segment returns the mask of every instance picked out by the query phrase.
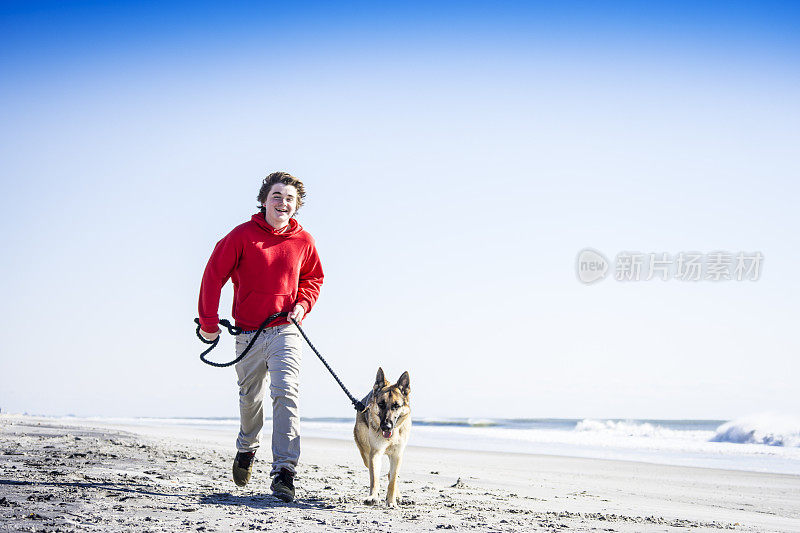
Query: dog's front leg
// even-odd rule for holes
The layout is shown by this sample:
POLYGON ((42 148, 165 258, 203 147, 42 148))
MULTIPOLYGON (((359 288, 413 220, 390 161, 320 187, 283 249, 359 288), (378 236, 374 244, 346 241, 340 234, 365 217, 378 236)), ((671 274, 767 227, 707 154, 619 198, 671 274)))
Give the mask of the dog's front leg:
POLYGON ((389 480, 386 502, 388 507, 395 507, 397 497, 399 497, 399 492, 397 489, 397 477, 402 461, 402 450, 389 456, 390 464, 390 468, 388 476, 389 480))
POLYGON ((368 467, 370 475, 370 494, 364 503, 368 505, 374 505, 378 500, 379 477, 380 461, 380 454, 370 453, 368 460, 368 467))

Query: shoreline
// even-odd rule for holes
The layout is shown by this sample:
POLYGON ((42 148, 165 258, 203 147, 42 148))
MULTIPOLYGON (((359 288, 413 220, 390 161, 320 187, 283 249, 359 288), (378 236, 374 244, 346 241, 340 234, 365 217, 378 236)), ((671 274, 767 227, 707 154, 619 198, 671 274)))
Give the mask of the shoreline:
MULTIPOLYGON (((286 505, 269 495, 268 446, 259 453, 251 484, 240 490, 230 479, 234 437, 227 431, 200 431, 164 426, 118 426, 111 424, 65 424, 61 419, 0 414, 0 526, 44 528, 48 531, 157 531, 162 530, 203 531, 253 530, 434 531, 438 529, 470 529, 478 531, 676 531, 691 527, 693 531, 800 531, 800 476, 573 457, 433 448, 409 445, 399 479, 402 505, 395 509, 363 505, 369 477, 352 442, 336 439, 303 438, 303 450, 297 476, 298 500, 286 505)), ((382 474, 381 498, 385 496, 386 482, 382 474)))
MULTIPOLYGON (((670 466, 778 474, 800 475, 800 448, 744 443, 704 441, 699 446, 697 441, 684 442, 676 447, 674 442, 665 447, 663 441, 648 442, 648 438, 634 442, 585 442, 581 444, 563 437, 529 441, 511 437, 508 433, 500 437, 494 436, 467 435, 462 427, 435 427, 433 434, 428 426, 415 424, 411 446, 434 449, 463 450, 479 453, 517 454, 618 461, 670 466)), ((150 434, 157 432, 156 428, 170 428, 162 431, 168 434, 185 433, 193 438, 200 434, 217 435, 218 443, 226 446, 238 429, 238 419, 209 419, 185 417, 86 417, 6 414, 6 416, 29 416, 68 424, 95 425, 102 427, 118 428, 150 434)), ((301 435, 304 441, 308 439, 335 440, 352 443, 352 422, 339 418, 301 419, 301 435), (338 427, 329 427, 332 420, 338 427)), ((265 427, 269 426, 269 419, 265 419, 265 427)))

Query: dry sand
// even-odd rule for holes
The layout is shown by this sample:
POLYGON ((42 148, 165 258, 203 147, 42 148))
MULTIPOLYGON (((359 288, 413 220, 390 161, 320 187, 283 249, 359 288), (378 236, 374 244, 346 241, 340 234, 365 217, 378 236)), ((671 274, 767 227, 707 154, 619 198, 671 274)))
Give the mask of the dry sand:
MULTIPOLYGON (((296 481, 298 500, 288 505, 270 496, 267 458, 262 450, 251 483, 242 490, 231 481, 234 435, 176 428, 115 426, 104 422, 64 422, 55 419, 0 415, 0 531, 414 531, 462 530, 485 531, 714 531, 719 530, 800 532, 800 476, 653 465, 642 463, 517 454, 505 454, 408 447, 400 478, 401 504, 397 509, 363 505, 369 477, 352 442, 306 438, 296 481)), ((384 475, 381 495, 385 496, 386 480, 384 475)))

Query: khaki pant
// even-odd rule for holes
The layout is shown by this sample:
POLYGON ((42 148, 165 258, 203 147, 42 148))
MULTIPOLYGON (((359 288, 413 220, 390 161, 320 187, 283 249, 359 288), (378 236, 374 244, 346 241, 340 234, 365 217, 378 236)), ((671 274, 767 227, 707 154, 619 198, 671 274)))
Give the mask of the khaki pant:
MULTIPOLYGON (((283 325, 264 329, 244 359, 235 365, 239 384, 240 430, 236 444, 238 451, 255 451, 259 446, 260 434, 264 421, 263 403, 267 374, 269 374, 270 396, 272 400, 272 453, 273 459, 271 475, 277 474, 282 467, 294 472, 300 455, 299 419, 299 379, 302 339, 295 325, 283 325)), ((243 352, 256 332, 238 334, 236 342, 237 357, 243 352)))

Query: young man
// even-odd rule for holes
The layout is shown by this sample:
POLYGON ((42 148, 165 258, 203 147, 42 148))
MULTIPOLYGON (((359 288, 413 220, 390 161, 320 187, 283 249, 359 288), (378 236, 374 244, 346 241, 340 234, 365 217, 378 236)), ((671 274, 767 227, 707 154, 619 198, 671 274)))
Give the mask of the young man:
MULTIPOLYGON (((243 331, 236 339, 236 357, 242 353, 264 320, 275 313, 284 312, 299 322, 310 312, 318 297, 323 280, 323 272, 313 239, 293 217, 302 205, 305 191, 302 181, 285 172, 275 172, 265 178, 258 195, 260 211, 247 222, 238 226, 217 243, 204 272, 199 299, 199 313, 202 337, 212 341, 219 335, 218 310, 221 288, 231 278, 234 286, 233 318, 243 331)), ((285 317, 279 317, 263 330, 246 356, 235 366, 239 384, 240 430, 236 444, 238 452, 233 465, 233 479, 238 486, 245 486, 250 479, 254 455, 259 446, 259 435, 263 425, 263 402, 266 378, 269 373, 273 421, 271 487, 274 495, 288 503, 294 499, 294 475, 300 453, 298 395, 302 339, 296 327, 285 317)))

